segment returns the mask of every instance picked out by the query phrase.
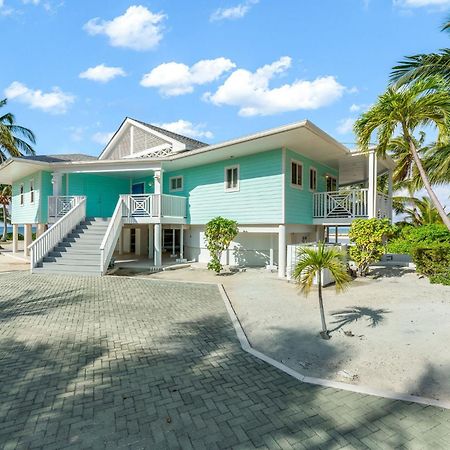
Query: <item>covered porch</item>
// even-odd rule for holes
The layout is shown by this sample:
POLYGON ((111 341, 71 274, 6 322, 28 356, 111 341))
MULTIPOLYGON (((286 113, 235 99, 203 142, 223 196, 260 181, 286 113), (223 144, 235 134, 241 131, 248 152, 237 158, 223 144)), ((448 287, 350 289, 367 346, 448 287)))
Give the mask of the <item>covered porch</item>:
POLYGON ((383 158, 378 158, 373 150, 368 153, 354 152, 341 157, 339 161, 339 173, 338 188, 324 192, 317 192, 313 194, 313 223, 317 225, 334 226, 350 225, 353 220, 359 218, 387 218, 392 220, 392 173, 395 165, 391 157, 383 158), (379 183, 379 178, 384 175, 387 177, 387 193, 378 191, 379 183))

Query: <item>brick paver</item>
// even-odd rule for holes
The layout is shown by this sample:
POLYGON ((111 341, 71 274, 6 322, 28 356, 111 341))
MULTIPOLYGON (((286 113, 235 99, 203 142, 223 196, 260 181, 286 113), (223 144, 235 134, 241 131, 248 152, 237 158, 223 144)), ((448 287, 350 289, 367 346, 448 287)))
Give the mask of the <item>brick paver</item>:
POLYGON ((450 411, 304 384, 245 353, 241 349, 217 288, 209 285, 183 284, 152 280, 33 275, 17 273, 0 275, 0 446, 5 449, 22 448, 60 449, 65 448, 167 448, 198 449, 235 448, 302 449, 365 448, 450 449, 450 411))

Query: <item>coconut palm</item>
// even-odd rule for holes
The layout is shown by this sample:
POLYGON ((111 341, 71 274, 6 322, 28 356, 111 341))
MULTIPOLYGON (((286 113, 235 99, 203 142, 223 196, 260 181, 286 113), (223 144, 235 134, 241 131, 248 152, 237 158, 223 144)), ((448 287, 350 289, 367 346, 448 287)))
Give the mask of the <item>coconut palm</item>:
POLYGON ((320 334, 323 339, 330 339, 330 335, 326 324, 322 294, 322 271, 326 269, 329 270, 335 281, 336 292, 339 292, 345 289, 351 278, 348 273, 346 265, 344 261, 345 255, 341 250, 336 247, 332 247, 326 246, 323 242, 319 242, 317 248, 311 247, 302 247, 299 251, 299 261, 294 269, 293 277, 300 286, 302 292, 307 295, 311 290, 315 278, 317 279, 319 303, 322 327, 320 334))
POLYGON ((396 197, 397 200, 395 209, 397 214, 406 214, 406 221, 414 225, 419 226, 433 224, 442 224, 442 220, 438 212, 428 197, 424 196, 422 198, 410 197, 396 197))
POLYGON ((440 147, 449 144, 450 132, 450 90, 440 79, 434 78, 423 79, 409 85, 395 86, 389 87, 385 93, 379 96, 377 102, 356 121, 354 129, 361 150, 368 152, 373 133, 377 133, 378 144, 375 150, 379 156, 385 157, 388 152, 391 141, 399 134, 407 144, 411 157, 429 196, 447 228, 450 230, 450 221, 436 195, 433 190, 421 159, 414 134, 424 127, 434 126, 438 133, 436 146, 440 147))
MULTIPOLYGON (((32 131, 16 124, 14 115, 10 113, 6 113, 0 116, 0 163, 11 157, 20 157, 26 155, 32 155, 36 153, 31 145, 35 143, 35 137, 32 131)), ((7 103, 7 99, 0 100, 0 108, 5 107, 7 103)))
MULTIPOLYGON (((447 82, 447 86, 450 82, 450 48, 446 48, 430 54, 420 54, 407 57, 396 66, 393 69, 391 73, 391 80, 398 84, 408 83, 436 76, 440 77, 447 82)), ((450 18, 443 24, 442 31, 450 32, 450 18)))
POLYGON ((7 238, 7 231, 8 217, 8 213, 7 206, 9 205, 11 196, 11 186, 9 185, 0 185, 0 204, 2 207, 2 217, 4 224, 3 234, 1 240, 6 242, 7 238))

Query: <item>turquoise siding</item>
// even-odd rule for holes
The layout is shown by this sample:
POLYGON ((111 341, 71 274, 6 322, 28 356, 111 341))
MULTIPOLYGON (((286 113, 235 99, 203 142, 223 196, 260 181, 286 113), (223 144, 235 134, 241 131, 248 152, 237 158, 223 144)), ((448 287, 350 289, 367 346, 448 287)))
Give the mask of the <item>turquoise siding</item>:
POLYGON ((43 196, 41 191, 42 173, 40 171, 14 182, 12 186, 11 215, 12 224, 29 224, 44 223, 42 212, 41 203, 43 200, 43 196), (24 202, 22 206, 20 203, 20 186, 22 183, 24 187, 24 202), (34 202, 31 203, 30 183, 33 179, 34 185, 34 202))
POLYGON ((111 217, 121 194, 129 193, 130 189, 130 180, 127 178, 115 178, 107 176, 92 174, 69 174, 68 182, 69 190, 68 195, 83 195, 87 197, 87 216, 92 217, 111 217))
POLYGON ((42 223, 48 223, 48 197, 53 195, 52 173, 48 172, 41 172, 41 204, 40 208, 41 213, 42 223))
POLYGON ((281 223, 282 219, 282 153, 280 149, 248 156, 190 168, 172 172, 165 172, 163 180, 163 193, 184 196, 188 197, 188 223, 195 224, 204 224, 214 217, 219 215, 235 220, 241 224, 262 224, 281 223), (225 192, 224 187, 224 167, 239 165, 239 192, 225 192), (172 194, 169 190, 169 180, 171 176, 183 176, 183 190, 172 194))
POLYGON ((314 161, 296 152, 286 149, 286 168, 285 187, 286 191, 285 198, 285 223, 290 224, 313 224, 313 194, 309 187, 309 171, 310 167, 314 167, 317 171, 317 190, 314 192, 322 192, 326 191, 326 180, 325 176, 329 174, 337 177, 338 171, 332 168, 314 161), (303 188, 292 187, 291 182, 291 164, 292 160, 298 161, 303 164, 303 188))

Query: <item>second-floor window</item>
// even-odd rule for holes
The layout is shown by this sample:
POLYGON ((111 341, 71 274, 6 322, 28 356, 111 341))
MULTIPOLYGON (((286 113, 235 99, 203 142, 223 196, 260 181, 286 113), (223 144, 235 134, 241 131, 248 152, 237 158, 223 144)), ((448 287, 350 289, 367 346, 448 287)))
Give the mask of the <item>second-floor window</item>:
POLYGON ((34 195, 35 197, 34 188, 34 180, 30 180, 30 203, 34 203, 34 195))
POLYGON ((19 190, 20 205, 23 206, 24 204, 24 186, 25 185, 21 184, 19 190))
POLYGON ((178 176, 176 177, 171 177, 170 180, 170 191, 173 192, 179 191, 183 190, 183 178, 182 176, 178 176))
POLYGON ((233 166, 225 168, 225 191, 238 191, 239 189, 239 166, 233 166))
POLYGON ((291 164, 291 185, 294 187, 302 188, 303 186, 303 166, 300 162, 296 161, 292 161, 291 164))
POLYGON ((317 189, 317 170, 314 168, 310 168, 309 173, 309 187, 311 191, 316 191, 317 189))

